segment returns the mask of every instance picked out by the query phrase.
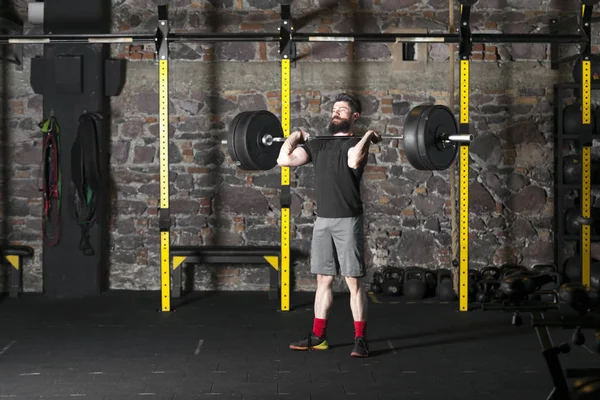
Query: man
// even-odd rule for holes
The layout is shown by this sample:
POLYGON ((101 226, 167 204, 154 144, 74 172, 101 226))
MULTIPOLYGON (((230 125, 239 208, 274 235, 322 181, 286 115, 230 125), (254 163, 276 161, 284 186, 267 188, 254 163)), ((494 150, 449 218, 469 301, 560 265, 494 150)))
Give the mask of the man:
MULTIPOLYGON (((314 226, 311 248, 311 272, 317 276, 317 289, 315 294, 313 331, 305 338, 290 344, 290 348, 296 350, 325 350, 329 348, 326 336, 327 321, 333 298, 332 285, 335 277, 339 272, 344 277, 350 292, 350 305, 354 321, 355 333, 355 343, 351 355, 355 357, 367 357, 369 353, 366 337, 367 307, 366 291, 362 279, 366 273, 364 260, 363 207, 360 195, 360 183, 367 160, 370 143, 378 143, 382 138, 372 130, 367 131, 362 138, 338 139, 333 138, 308 140, 308 134, 300 129, 292 133, 283 144, 277 161, 280 166, 297 167, 313 161, 315 168, 317 215, 314 226)), ((328 130, 329 134, 335 136, 353 136, 352 129, 362 110, 360 100, 343 93, 335 98, 328 130)))

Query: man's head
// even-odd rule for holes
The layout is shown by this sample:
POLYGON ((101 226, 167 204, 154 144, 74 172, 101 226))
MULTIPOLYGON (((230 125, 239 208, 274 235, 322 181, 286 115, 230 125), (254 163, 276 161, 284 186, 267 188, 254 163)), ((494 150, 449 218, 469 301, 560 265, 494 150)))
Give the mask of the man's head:
POLYGON ((330 122, 328 125, 328 132, 332 135, 339 133, 350 133, 352 126, 358 118, 363 109, 359 100, 345 93, 340 93, 334 100, 330 122))

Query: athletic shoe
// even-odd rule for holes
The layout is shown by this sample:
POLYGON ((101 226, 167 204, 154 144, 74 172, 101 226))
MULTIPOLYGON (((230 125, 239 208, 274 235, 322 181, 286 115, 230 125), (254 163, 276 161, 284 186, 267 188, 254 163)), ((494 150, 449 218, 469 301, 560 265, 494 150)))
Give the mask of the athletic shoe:
POLYGON ((325 337, 322 338, 317 336, 311 332, 308 336, 303 339, 290 343, 289 348, 295 350, 299 350, 303 351, 310 350, 325 350, 329 348, 327 341, 325 337))
POLYGON ((368 357, 369 353, 368 346, 366 340, 362 337, 356 337, 354 347, 352 351, 351 356, 356 357, 368 357))

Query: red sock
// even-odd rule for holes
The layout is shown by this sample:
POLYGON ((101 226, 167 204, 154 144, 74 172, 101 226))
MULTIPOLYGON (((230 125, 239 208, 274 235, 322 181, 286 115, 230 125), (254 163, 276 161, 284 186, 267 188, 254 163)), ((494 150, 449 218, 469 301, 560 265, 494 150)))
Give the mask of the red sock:
POLYGON ((366 326, 367 322, 365 321, 354 321, 355 333, 355 338, 360 337, 366 338, 366 326))
POLYGON ((314 318, 313 329, 313 333, 317 336, 321 338, 325 337, 327 321, 328 320, 324 319, 314 318))

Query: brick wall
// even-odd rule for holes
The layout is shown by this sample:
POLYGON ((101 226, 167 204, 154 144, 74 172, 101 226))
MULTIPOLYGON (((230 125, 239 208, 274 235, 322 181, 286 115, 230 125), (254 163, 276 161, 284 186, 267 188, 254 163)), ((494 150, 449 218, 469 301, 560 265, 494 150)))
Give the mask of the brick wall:
MULTIPOLYGON (((280 115, 278 43, 177 43, 171 46, 170 117, 170 162, 172 241, 176 244, 274 244, 279 242, 279 171, 247 172, 235 169, 221 142, 234 115, 246 109, 267 109, 280 115)), ((557 72, 549 68, 549 46, 537 44, 475 44, 473 48, 470 102, 472 133, 477 137, 471 148, 470 189, 470 259, 473 268, 510 261, 527 263, 552 261, 553 181, 553 83, 570 80, 570 65, 557 72)), ((112 99, 112 156, 111 287, 122 289, 159 289, 159 244, 157 212, 159 191, 158 94, 157 66, 153 45, 113 45, 112 56, 128 60, 128 80, 122 95, 112 99)), ((401 133, 405 115, 411 108, 423 102, 449 103, 448 80, 449 47, 445 44, 429 44, 426 70, 398 72, 392 69, 392 44, 298 43, 299 59, 292 71, 292 125, 315 133, 325 127, 333 96, 341 90, 358 93, 364 105, 362 124, 392 135, 401 133)), ((371 273, 385 265, 447 267, 452 259, 449 171, 415 171, 408 163, 400 143, 391 141, 373 146, 362 186, 367 216, 367 257, 371 273)), ((41 197, 35 185, 42 148, 37 124, 41 119, 42 97, 31 93, 28 61, 22 71, 11 66, 9 101, 12 158, 10 239, 36 248, 36 258, 25 265, 25 288, 29 291, 41 291, 40 232, 41 197)), ((400 28, 426 27, 431 33, 448 31, 448 6, 446 1, 368 0, 339 3, 322 0, 299 0, 293 6, 297 30, 307 32, 387 32, 400 28)), ((177 32, 274 32, 279 24, 277 2, 264 0, 192 1, 171 1, 170 14, 172 29, 177 32)), ((578 2, 508 1, 480 1, 473 11, 473 29, 480 32, 532 33, 545 31, 550 18, 576 12, 578 2)), ((292 247, 305 254, 294 262, 295 290, 314 289, 307 258, 316 206, 311 165, 292 171, 292 247)), ((268 286, 268 269, 197 266, 194 279, 198 289, 263 290, 268 286)), ((145 0, 114 1, 114 31, 154 32, 156 25, 155 9, 145 0)), ((31 44, 24 49, 27 57, 40 55, 43 47, 31 44)), ((335 290, 344 290, 343 282, 337 281, 335 290)), ((28 26, 30 33, 40 28, 28 26)))

